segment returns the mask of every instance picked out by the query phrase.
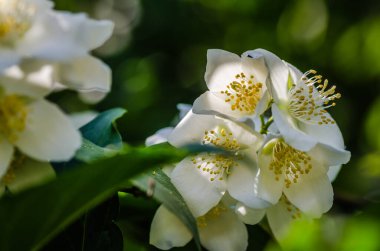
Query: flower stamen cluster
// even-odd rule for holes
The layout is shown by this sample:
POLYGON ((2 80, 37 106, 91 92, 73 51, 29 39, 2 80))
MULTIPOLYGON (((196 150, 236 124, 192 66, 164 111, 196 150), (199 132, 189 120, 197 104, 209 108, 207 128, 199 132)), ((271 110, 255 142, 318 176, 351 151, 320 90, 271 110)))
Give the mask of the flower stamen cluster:
POLYGON ((220 93, 226 95, 225 102, 231 104, 231 110, 236 111, 234 110, 239 110, 248 114, 250 114, 254 112, 262 94, 262 87, 263 87, 262 83, 254 83, 254 76, 250 74, 249 78, 242 72, 235 76, 235 80, 227 85, 227 90, 220 91, 220 93))
POLYGON ((6 138, 9 142, 13 143, 17 141, 19 132, 20 133, 25 129, 28 112, 28 109, 24 100, 20 96, 16 95, 9 95, 4 97, 0 98, 0 135, 6 138))
POLYGON ((308 174, 312 170, 311 159, 305 152, 303 152, 295 149, 287 144, 281 140, 277 140, 277 141, 273 147, 273 157, 271 162, 269 166, 269 170, 273 171, 275 175, 275 180, 279 181, 282 174, 285 178, 285 185, 288 189, 292 183, 297 183, 300 176, 308 174))
POLYGON ((231 169, 237 167, 238 165, 234 159, 234 158, 230 156, 226 156, 218 154, 201 154, 194 157, 192 157, 191 161, 193 162, 194 166, 204 172, 208 173, 210 177, 210 181, 219 180, 223 180, 225 175, 227 176, 231 173, 231 169))
POLYGON ((219 148, 230 151, 238 151, 241 147, 236 138, 234 138, 232 132, 225 128, 217 127, 216 129, 212 130, 206 130, 202 142, 203 145, 211 144, 219 148))
POLYGON ((336 85, 328 88, 328 80, 326 79, 322 82, 322 75, 316 75, 309 78, 309 74, 316 74, 316 70, 309 70, 301 78, 298 85, 293 84, 289 92, 290 96, 290 100, 288 109, 290 114, 299 119, 307 123, 317 124, 321 125, 326 124, 335 124, 335 121, 326 116, 327 109, 336 105, 335 100, 341 97, 341 93, 335 93, 336 85))
POLYGON ((7 46, 11 46, 19 39, 30 29, 31 25, 31 21, 35 13, 35 9, 32 5, 22 1, 18 0, 0 0, 0 44, 7 46))

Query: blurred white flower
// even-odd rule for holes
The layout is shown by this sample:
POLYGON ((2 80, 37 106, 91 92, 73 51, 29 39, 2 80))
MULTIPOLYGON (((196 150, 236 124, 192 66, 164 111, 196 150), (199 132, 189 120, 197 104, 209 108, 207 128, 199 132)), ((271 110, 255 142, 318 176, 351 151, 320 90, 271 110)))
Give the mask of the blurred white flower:
POLYGON ((258 161, 260 169, 257 177, 258 181, 257 188, 257 196, 270 202, 276 204, 284 192, 288 200, 304 213, 313 217, 317 217, 326 212, 331 208, 333 201, 333 192, 331 183, 327 174, 329 167, 344 164, 348 162, 350 158, 350 152, 343 150, 338 150, 332 147, 319 143, 309 151, 305 152, 296 149, 289 145, 281 138, 275 138, 267 142, 260 151, 258 161))
POLYGON ((81 136, 68 117, 55 105, 43 99, 43 94, 37 87, 33 92, 30 84, 23 81, 15 82, 4 82, 0 81, 0 172, 0 178, 4 175, 8 168, 13 158, 15 147, 25 155, 37 160, 44 161, 60 161, 69 160, 80 146, 81 142, 81 136), (25 92, 31 92, 34 95, 29 95, 25 92), (38 94, 42 96, 37 98, 38 94))
POLYGON ((194 103, 193 109, 195 113, 210 114, 220 114, 235 119, 252 118, 263 113, 266 109, 269 101, 269 97, 265 85, 268 73, 263 56, 259 53, 252 52, 249 56, 245 53, 240 58, 238 55, 225 51, 217 49, 212 49, 207 51, 207 63, 205 77, 205 81, 209 90, 196 99, 194 103))
MULTIPOLYGON (((245 251, 248 245, 248 235, 247 230, 243 222, 238 217, 229 207, 229 206, 221 202, 202 216, 196 218, 200 237, 201 244, 208 250, 213 251, 245 251)), ((150 244, 151 244, 161 249, 166 250, 175 247, 180 247, 186 245, 192 238, 192 234, 180 220, 170 211, 162 205, 158 208, 152 222, 150 232, 150 244)))
POLYGON ((275 123, 279 131, 283 136, 288 144, 299 150, 308 151, 319 142, 339 149, 345 149, 342 135, 337 125, 326 109, 335 105, 334 100, 340 98, 340 94, 335 92, 335 86, 329 87, 326 79, 322 84, 322 77, 319 75, 309 76, 316 73, 312 70, 302 74, 298 69, 282 60, 272 53, 262 49, 256 50, 247 52, 248 55, 259 52, 264 56, 269 72, 269 80, 267 86, 274 102, 272 105, 272 115, 275 123))
POLYGON ((48 67, 52 69, 49 81, 51 82, 51 87, 59 88, 68 88, 80 91, 91 102, 99 101, 105 94, 88 97, 91 93, 108 93, 111 85, 111 72, 108 66, 95 57, 89 55, 89 51, 99 47, 112 35, 113 23, 105 20, 99 21, 90 19, 84 14, 74 14, 66 12, 52 10, 52 2, 44 0, 0 0, 0 70, 8 77, 13 77, 14 68, 20 67, 22 72, 28 72, 29 68, 40 69, 48 67))
POLYGON ((261 137, 253 132, 249 129, 232 121, 212 115, 204 115, 194 114, 191 110, 174 129, 168 138, 169 143, 177 147, 196 145, 211 146, 221 152, 215 152, 203 153, 188 157, 177 164, 171 175, 171 181, 177 188, 184 198, 193 214, 197 217, 203 215, 219 203, 226 191, 235 199, 242 202, 251 207, 256 207, 261 208, 270 205, 265 201, 255 196, 256 187, 255 178, 258 171, 256 161, 257 159, 256 152, 262 142, 261 137))
POLYGON ((80 57, 86 56, 89 51, 101 45, 111 35, 113 26, 112 22, 108 21, 96 21, 88 18, 83 14, 73 14, 65 12, 52 10, 53 2, 45 0, 0 0, 0 70, 15 64, 24 58, 34 58, 47 59, 57 61, 65 61, 80 57))

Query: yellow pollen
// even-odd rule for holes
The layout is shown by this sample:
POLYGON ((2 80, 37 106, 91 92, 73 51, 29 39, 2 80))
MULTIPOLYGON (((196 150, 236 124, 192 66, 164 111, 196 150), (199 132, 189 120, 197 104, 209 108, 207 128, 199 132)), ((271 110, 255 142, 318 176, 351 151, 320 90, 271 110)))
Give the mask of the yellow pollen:
POLYGON ((231 169, 237 167, 238 165, 235 160, 236 157, 230 156, 223 156, 225 155, 206 153, 208 154, 199 154, 191 159, 191 160, 195 167, 206 173, 208 173, 210 177, 210 181, 223 180, 225 176, 227 176, 231 173, 231 169))
POLYGON ((218 127, 213 130, 205 131, 205 133, 202 142, 203 145, 211 144, 219 148, 230 151, 238 151, 241 147, 236 138, 234 138, 232 133, 226 128, 223 128, 218 126, 218 127))
POLYGON ((290 214, 292 219, 298 219, 302 217, 301 211, 289 201, 285 195, 282 195, 280 199, 280 203, 284 203, 286 207, 287 212, 290 214))
POLYGON ((11 143, 15 143, 18 139, 18 134, 22 132, 25 128, 26 124, 28 110, 25 103, 22 98, 16 95, 11 95, 0 98, 0 134, 4 137, 11 143))
POLYGON ((252 114, 255 110, 258 103, 262 95, 262 91, 263 83, 255 83, 253 74, 248 77, 243 73, 235 75, 235 80, 227 85, 227 90, 221 91, 219 92, 225 95, 225 102, 230 104, 233 111, 237 110, 246 114, 252 114))
POLYGON ((14 0, 0 0, 0 44, 4 46, 13 46, 18 39, 22 38, 24 34, 28 31, 31 26, 32 19, 35 14, 35 8, 30 4, 26 3, 26 1, 14 0))
POLYGON ((309 173, 312 168, 311 162, 311 158, 304 152, 297 150, 292 147, 288 145, 282 140, 277 140, 273 147, 272 160, 269 165, 269 170, 275 174, 275 180, 279 181, 282 176, 285 181, 285 187, 289 188, 292 184, 297 183, 300 177, 309 173))
POLYGON ((336 86, 328 87, 328 81, 327 79, 322 82, 322 75, 316 75, 309 77, 310 74, 316 74, 316 70, 308 70, 303 76, 300 81, 289 90, 290 98, 288 109, 293 116, 304 122, 308 123, 321 125, 326 124, 335 124, 335 121, 326 117, 327 109, 336 105, 335 101, 341 97, 341 93, 335 93, 336 86))
POLYGON ((227 209, 223 204, 219 203, 218 205, 213 208, 208 212, 204 215, 197 218, 197 224, 199 228, 203 228, 207 226, 208 221, 213 220, 217 218, 223 213, 227 211, 227 209))

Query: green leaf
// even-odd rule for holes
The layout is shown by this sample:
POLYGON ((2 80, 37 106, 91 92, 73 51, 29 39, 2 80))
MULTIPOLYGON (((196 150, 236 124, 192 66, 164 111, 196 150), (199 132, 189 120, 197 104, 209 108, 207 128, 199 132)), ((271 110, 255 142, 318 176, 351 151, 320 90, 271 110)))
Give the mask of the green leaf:
POLYGON ((154 192, 153 196, 159 201, 168 209, 178 217, 186 226, 190 230, 192 234, 198 250, 201 250, 199 234, 196 221, 183 198, 179 192, 171 182, 169 177, 160 169, 154 171, 152 176, 148 176, 146 175, 138 179, 134 180, 134 184, 141 189, 146 191, 149 193, 151 183, 148 178, 153 178, 157 182, 154 186, 154 192))
POLYGON ((94 119, 92 121, 80 128, 80 130, 82 133, 83 137, 87 139, 96 145, 103 147, 109 146, 111 145, 117 148, 122 146, 122 139, 119 133, 116 128, 115 121, 116 120, 121 117, 126 113, 126 110, 121 108, 114 108, 109 110, 108 110, 101 113, 94 119))
POLYGON ((176 161, 180 161, 188 153, 163 144, 141 149, 137 148, 130 149, 123 154, 88 165, 83 166, 64 173, 52 182, 32 189, 13 197, 6 197, 0 200, 0 250, 4 251, 13 250, 38 250, 52 238, 72 222, 87 211, 108 198, 121 188, 128 184, 131 177, 150 168, 176 161))
POLYGON ((82 139, 82 144, 79 150, 76 152, 75 159, 82 161, 86 163, 94 162, 95 161, 106 158, 111 157, 117 154, 119 151, 117 150, 106 148, 101 147, 96 145, 90 141, 86 139, 82 139))

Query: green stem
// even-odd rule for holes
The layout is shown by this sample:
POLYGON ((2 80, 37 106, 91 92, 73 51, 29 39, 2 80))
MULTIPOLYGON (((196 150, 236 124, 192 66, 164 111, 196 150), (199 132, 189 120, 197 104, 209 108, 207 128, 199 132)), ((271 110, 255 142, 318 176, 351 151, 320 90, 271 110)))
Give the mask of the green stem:
POLYGON ((261 127, 260 133, 263 134, 267 134, 268 132, 268 130, 269 126, 273 123, 273 117, 270 117, 265 124, 263 115, 261 115, 260 118, 262 126, 261 127))

